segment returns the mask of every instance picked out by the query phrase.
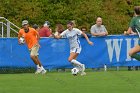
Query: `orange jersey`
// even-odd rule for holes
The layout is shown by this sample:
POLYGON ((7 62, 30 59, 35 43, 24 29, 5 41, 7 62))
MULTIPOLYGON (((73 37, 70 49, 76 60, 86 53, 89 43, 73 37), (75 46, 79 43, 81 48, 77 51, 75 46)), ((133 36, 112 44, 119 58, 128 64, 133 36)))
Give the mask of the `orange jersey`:
POLYGON ((38 43, 38 39, 39 35, 37 31, 34 29, 29 27, 29 32, 25 33, 24 29, 20 29, 18 34, 18 38, 23 37, 24 37, 26 43, 29 49, 30 49, 35 45, 38 43))

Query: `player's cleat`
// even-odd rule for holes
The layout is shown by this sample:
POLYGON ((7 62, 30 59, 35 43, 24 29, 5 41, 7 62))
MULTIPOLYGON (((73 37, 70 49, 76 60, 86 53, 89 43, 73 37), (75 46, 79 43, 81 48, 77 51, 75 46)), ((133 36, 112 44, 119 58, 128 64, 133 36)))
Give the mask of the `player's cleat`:
POLYGON ((37 68, 36 72, 34 73, 37 74, 38 74, 42 72, 42 69, 41 68, 37 68))
POLYGON ((82 64, 82 72, 86 71, 85 70, 85 66, 86 65, 82 64))
POLYGON ((86 72, 81 72, 81 76, 87 75, 86 74, 86 72))
POLYGON ((44 68, 41 72, 41 74, 45 74, 47 72, 44 68))
POLYGON ((82 64, 81 76, 86 75, 86 72, 84 72, 85 70, 85 66, 86 65, 82 64))

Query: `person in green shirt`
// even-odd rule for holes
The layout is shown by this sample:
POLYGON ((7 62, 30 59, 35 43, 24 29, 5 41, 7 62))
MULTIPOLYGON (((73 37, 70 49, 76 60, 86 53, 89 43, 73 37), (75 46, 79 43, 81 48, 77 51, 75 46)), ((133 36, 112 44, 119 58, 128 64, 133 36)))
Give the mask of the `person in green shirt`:
MULTIPOLYGON (((133 30, 132 31, 137 33, 139 37, 140 38, 140 6, 136 6, 135 5, 134 10, 136 16, 132 18, 131 22, 130 23, 129 29, 131 29, 131 30, 129 30, 124 34, 129 34, 132 32, 130 31, 133 30)), ((131 57, 136 59, 136 60, 140 61, 140 54, 137 53, 140 52, 140 40, 139 38, 139 42, 138 45, 134 46, 129 52, 129 56, 131 56, 131 57)))

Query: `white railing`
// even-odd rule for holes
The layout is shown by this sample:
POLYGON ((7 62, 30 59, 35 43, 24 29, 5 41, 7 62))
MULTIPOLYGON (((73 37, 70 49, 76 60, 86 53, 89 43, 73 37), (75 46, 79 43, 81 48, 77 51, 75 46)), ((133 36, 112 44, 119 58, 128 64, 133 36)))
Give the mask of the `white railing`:
POLYGON ((1 26, 0 31, 0 37, 3 37, 1 38, 6 37, 11 37, 10 34, 12 30, 15 34, 18 34, 18 30, 21 28, 15 25, 15 24, 11 22, 7 19, 3 17, 0 17, 0 22, 1 26), (6 28, 7 29, 4 28, 5 26, 6 28), (5 32, 5 30, 6 30, 6 31, 5 32), (6 35, 5 36, 5 34, 6 34, 6 35))

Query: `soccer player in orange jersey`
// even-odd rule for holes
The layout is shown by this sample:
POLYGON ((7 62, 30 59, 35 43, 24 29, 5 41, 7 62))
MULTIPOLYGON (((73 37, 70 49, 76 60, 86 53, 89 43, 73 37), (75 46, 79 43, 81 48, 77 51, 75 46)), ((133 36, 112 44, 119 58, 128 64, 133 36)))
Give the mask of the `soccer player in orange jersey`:
POLYGON ((46 72, 46 71, 41 64, 41 63, 38 57, 38 51, 40 46, 39 43, 39 37, 40 39, 38 32, 33 28, 29 27, 28 21, 27 20, 23 20, 22 23, 22 27, 19 31, 18 36, 18 41, 20 45, 20 39, 19 41, 20 37, 24 37, 25 41, 25 43, 26 43, 28 48, 30 52, 30 56, 33 61, 36 65, 37 66, 37 70, 36 70, 35 74, 39 74, 40 73, 45 74, 46 72))

